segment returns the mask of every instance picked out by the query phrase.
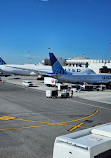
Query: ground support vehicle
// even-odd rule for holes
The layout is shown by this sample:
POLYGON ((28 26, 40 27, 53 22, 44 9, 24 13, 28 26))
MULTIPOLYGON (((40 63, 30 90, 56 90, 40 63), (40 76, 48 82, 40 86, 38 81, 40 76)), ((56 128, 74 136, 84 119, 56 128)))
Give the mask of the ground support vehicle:
POLYGON ((49 98, 57 98, 58 96, 58 90, 46 90, 46 97, 49 98))
POLYGON ((28 81, 26 80, 22 82, 22 85, 26 87, 30 87, 34 85, 33 84, 31 81, 28 81))
POLYGON ((69 92, 66 90, 61 90, 63 91, 58 91, 58 97, 63 98, 68 98, 69 96, 69 92))
POLYGON ((58 80, 51 77, 44 77, 44 84, 48 86, 56 86, 56 84, 58 81, 58 80))

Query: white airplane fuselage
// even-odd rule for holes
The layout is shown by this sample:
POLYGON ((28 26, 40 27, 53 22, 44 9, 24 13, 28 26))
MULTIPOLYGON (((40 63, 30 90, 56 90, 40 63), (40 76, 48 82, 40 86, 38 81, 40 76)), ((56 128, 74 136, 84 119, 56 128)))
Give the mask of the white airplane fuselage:
POLYGON ((5 73, 17 75, 24 75, 28 76, 32 75, 36 75, 37 74, 31 71, 23 70, 15 68, 9 67, 8 67, 5 65, 0 65, 0 70, 3 74, 5 71, 5 73))
MULTIPOLYGON (((24 65, 10 65, 6 64, 8 65, 0 65, 0 70, 4 72, 8 72, 9 73, 14 74, 18 75, 16 74, 23 75, 36 75, 36 72, 42 72, 47 74, 45 75, 48 75, 53 74, 52 69, 52 67, 51 66, 37 65, 28 64, 24 65)), ((88 68, 78 67, 74 67, 64 66, 64 69, 67 71, 72 73, 73 74, 94 74, 96 73, 92 70, 88 68)))
POLYGON ((62 82, 73 83, 82 83, 86 82, 84 83, 95 84, 103 84, 111 82, 111 74, 88 74, 90 75, 86 74, 78 74, 80 75, 74 74, 76 75, 68 74, 63 74, 59 75, 54 75, 52 76, 58 79, 58 80, 62 82))

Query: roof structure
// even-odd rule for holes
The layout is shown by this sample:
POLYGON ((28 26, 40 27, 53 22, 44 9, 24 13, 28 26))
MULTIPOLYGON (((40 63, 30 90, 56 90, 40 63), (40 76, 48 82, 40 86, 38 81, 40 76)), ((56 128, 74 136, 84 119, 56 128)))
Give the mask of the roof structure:
POLYGON ((73 60, 89 60, 89 58, 85 57, 75 57, 77 58, 73 58, 73 60))

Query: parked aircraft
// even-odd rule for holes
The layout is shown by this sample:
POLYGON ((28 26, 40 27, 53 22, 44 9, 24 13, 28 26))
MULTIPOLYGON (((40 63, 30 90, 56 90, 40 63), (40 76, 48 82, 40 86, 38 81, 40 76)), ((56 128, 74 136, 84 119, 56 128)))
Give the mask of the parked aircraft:
POLYGON ((0 56, 0 65, 2 65, 6 64, 0 56))
MULTIPOLYGON (((41 75, 45 76, 48 75, 46 76, 51 76, 53 74, 51 66, 38 65, 32 64, 18 65, 12 64, 14 65, 8 64, 5 63, 5 65, 0 65, 0 70, 4 72, 7 72, 11 74, 28 75, 39 75, 43 76, 41 75)), ((94 74, 96 73, 92 70, 88 68, 78 67, 74 67, 64 66, 64 69, 74 74, 94 74)))
POLYGON ((104 83, 102 84, 109 83, 111 82, 111 74, 72 74, 71 72, 67 72, 66 69, 65 71, 57 59, 54 55, 53 53, 49 53, 51 64, 53 72, 53 77, 58 79, 58 80, 62 82, 77 83, 86 83, 93 84, 97 84, 104 83))
POLYGON ((29 76, 30 75, 36 75, 36 73, 31 71, 18 69, 16 68, 10 67, 6 67, 10 65, 7 65, 5 61, 4 62, 2 58, 0 58, 0 75, 4 76, 8 76, 12 74, 17 75, 25 75, 29 76))

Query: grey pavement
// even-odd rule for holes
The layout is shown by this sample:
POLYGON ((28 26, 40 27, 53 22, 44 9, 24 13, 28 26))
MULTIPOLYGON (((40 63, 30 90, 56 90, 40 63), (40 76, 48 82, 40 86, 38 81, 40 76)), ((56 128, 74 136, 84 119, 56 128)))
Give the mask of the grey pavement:
MULTIPOLYGON (((22 87, 23 86, 12 85, 14 84, 4 83, 0 82, 0 157, 3 158, 52 158, 53 152, 53 146, 55 138, 58 136, 66 134, 87 128, 98 125, 110 122, 111 120, 111 103, 98 102, 96 98, 96 100, 87 100, 87 98, 84 99, 77 96, 72 98, 64 99, 47 99, 45 96, 45 92, 22 87), (79 127, 78 126, 81 122, 83 125, 79 127)), ((110 94, 108 99, 106 96, 106 101, 110 99, 110 94)))

